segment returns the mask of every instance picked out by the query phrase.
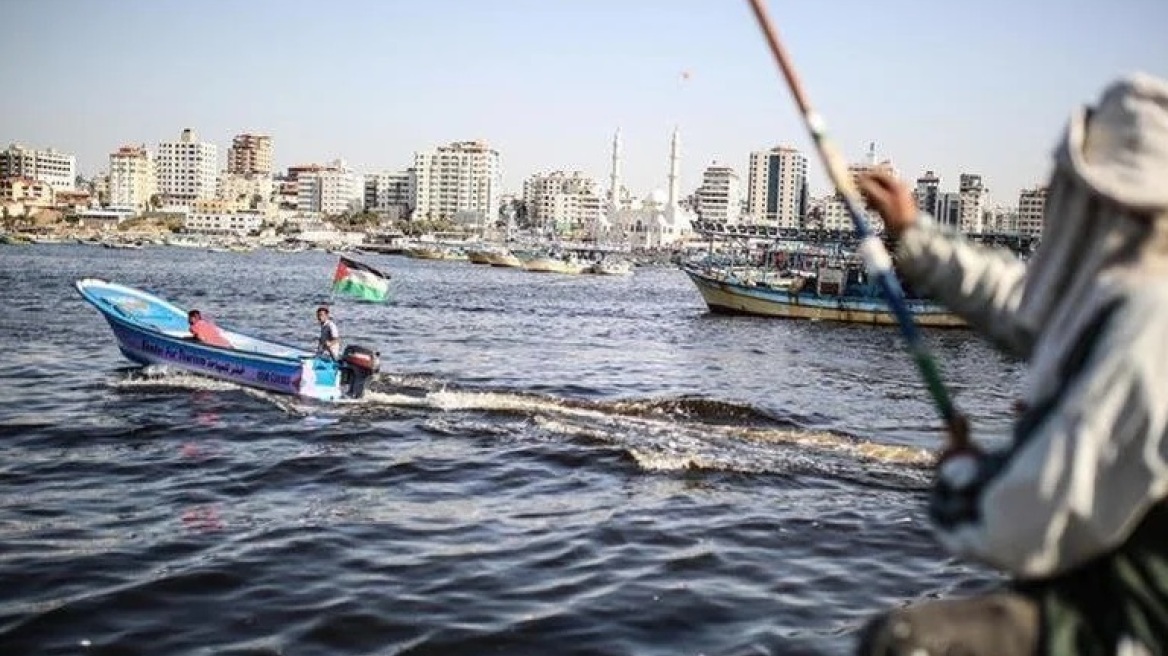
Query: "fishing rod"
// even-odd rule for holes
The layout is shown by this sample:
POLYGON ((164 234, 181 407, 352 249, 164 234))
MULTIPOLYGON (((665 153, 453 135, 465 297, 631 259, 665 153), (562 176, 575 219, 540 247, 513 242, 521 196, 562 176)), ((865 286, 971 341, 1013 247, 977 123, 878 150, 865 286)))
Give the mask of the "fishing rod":
POLYGON ((879 238, 872 231, 865 216, 859 192, 834 145, 827 137, 825 120, 811 106, 807 96, 761 0, 749 0, 759 25, 763 32, 776 62, 779 66, 833 184, 842 197, 860 241, 858 250, 871 276, 877 280, 897 321, 910 353, 920 372, 949 433, 949 450, 964 450, 970 448, 967 419, 958 411, 940 377, 939 370, 908 310, 902 289, 894 273, 892 259, 879 238))

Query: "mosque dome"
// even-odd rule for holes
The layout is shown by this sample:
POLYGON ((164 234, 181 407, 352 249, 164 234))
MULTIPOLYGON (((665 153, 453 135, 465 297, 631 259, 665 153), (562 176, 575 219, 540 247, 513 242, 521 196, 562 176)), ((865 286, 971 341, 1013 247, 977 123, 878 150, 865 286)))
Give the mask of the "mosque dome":
POLYGON ((649 201, 657 205, 664 205, 668 199, 667 193, 663 190, 658 188, 653 190, 650 194, 648 198, 649 201))

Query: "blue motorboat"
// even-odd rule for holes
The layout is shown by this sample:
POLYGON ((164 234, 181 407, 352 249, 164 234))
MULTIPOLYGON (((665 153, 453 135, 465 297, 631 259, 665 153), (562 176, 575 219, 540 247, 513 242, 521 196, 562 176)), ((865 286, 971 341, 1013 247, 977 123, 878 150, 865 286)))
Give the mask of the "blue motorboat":
POLYGON ((218 326, 232 347, 220 347, 193 341, 189 332, 187 311, 163 299, 138 289, 93 278, 76 281, 76 287, 84 299, 94 306, 110 325, 122 354, 131 361, 144 365, 159 364, 201 375, 259 389, 327 401, 362 397, 369 378, 380 369, 380 353, 357 345, 348 345, 339 361, 317 357, 311 352, 300 348, 244 334, 218 326))

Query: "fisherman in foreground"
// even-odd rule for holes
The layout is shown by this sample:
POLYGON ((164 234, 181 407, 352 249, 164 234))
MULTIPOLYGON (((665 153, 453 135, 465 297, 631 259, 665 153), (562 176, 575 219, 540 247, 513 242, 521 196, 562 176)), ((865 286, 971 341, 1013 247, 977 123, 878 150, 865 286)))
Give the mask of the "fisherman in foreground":
POLYGON ((945 303, 1002 350, 1030 363, 1011 444, 997 452, 957 451, 942 454, 928 509, 941 543, 954 554, 1000 569, 1012 579, 1004 590, 971 598, 928 602, 877 616, 862 632, 859 655, 1168 654, 1168 364, 1168 81, 1137 74, 1108 86, 1097 106, 1075 112, 1055 153, 1055 167, 1050 180, 1040 247, 1027 266, 1006 253, 981 248, 939 229, 927 215, 920 215, 907 186, 878 172, 860 179, 860 188, 897 243, 896 255, 901 271, 914 288, 945 303))

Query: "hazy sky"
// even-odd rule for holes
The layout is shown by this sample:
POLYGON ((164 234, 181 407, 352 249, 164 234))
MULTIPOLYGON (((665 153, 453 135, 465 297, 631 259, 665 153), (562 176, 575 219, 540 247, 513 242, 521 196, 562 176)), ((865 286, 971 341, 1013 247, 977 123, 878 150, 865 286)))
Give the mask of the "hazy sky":
MULTIPOLYGON (((697 187, 702 169, 713 161, 734 166, 744 178, 748 152, 787 142, 813 156, 809 139, 744 0, 0 0, 0 140, 76 153, 80 171, 88 175, 106 168, 108 152, 125 143, 155 144, 190 126, 225 152, 233 134, 246 131, 272 134, 278 167, 341 158, 363 171, 405 168, 414 152, 454 140, 485 139, 501 152, 506 189, 517 190, 525 176, 540 170, 579 169, 606 180, 612 132, 623 129, 625 182, 639 195, 665 185, 669 136, 675 123, 683 134, 683 191, 697 187)), ((811 97, 849 159, 861 160, 870 141, 908 177, 933 168, 949 189, 963 170, 984 175, 995 201, 1015 202, 1018 189, 1045 179, 1052 147, 1073 105, 1093 100, 1114 77, 1137 69, 1168 77, 1168 0, 983 0, 975 3, 926 0, 772 0, 768 5, 811 97)), ((827 187, 819 160, 811 159, 813 191, 827 187)))

